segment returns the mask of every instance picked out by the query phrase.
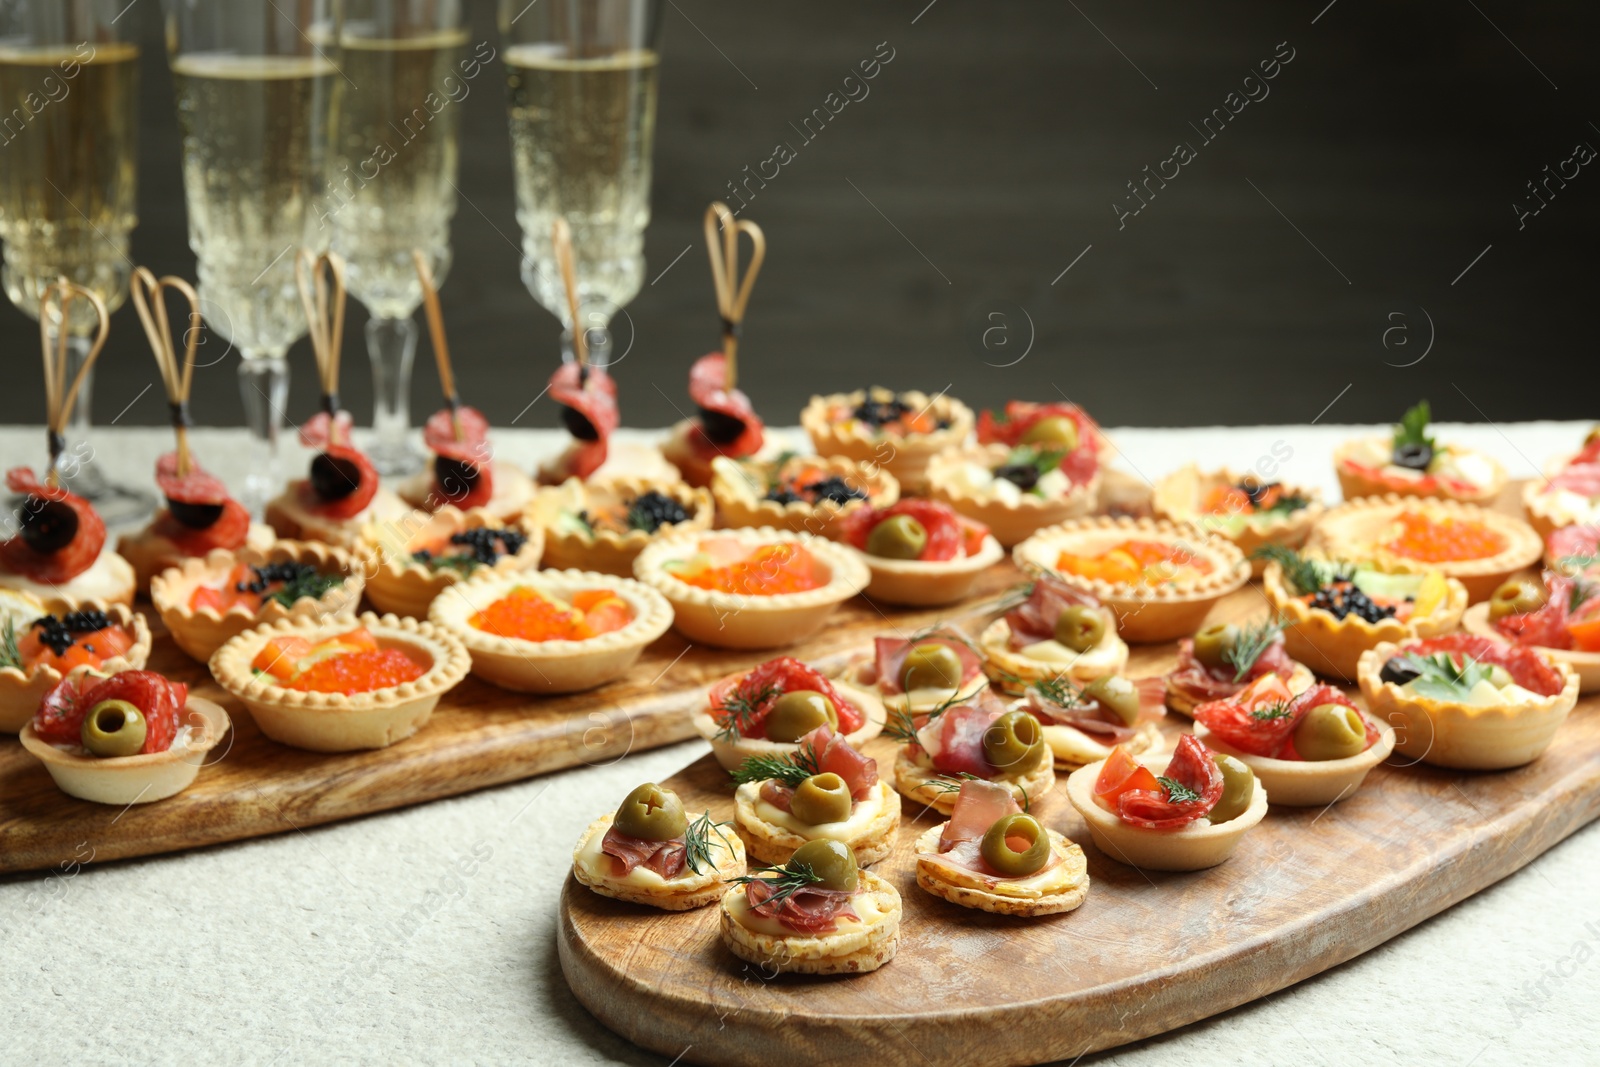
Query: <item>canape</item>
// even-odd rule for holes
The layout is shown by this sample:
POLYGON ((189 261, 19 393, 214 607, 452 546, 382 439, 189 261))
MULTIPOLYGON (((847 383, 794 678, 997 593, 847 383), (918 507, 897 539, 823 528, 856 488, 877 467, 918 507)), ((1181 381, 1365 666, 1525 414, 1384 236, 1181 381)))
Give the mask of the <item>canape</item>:
POLYGON ((108 675, 87 667, 72 671, 42 698, 32 719, 20 732, 22 748, 41 761, 62 792, 92 802, 121 806, 158 801, 182 792, 192 784, 209 753, 230 730, 227 713, 213 702, 188 695, 188 687, 147 670, 122 670, 108 675))
POLYGON ((873 659, 856 664, 850 673, 851 680, 858 685, 871 688, 888 710, 922 714, 954 700, 965 700, 975 696, 990 684, 983 670, 983 657, 963 633, 948 626, 939 626, 906 637, 882 636, 875 638, 873 659))
POLYGON ((1069 912, 1084 903, 1091 885, 1082 848, 1044 825, 1035 816, 1024 813, 1008 790, 989 782, 968 779, 962 782, 949 821, 926 831, 916 842, 916 882, 925 891, 957 905, 987 912, 1028 917, 1069 912))
POLYGON ((749 758, 789 758, 799 753, 801 740, 824 723, 856 750, 883 731, 885 708, 873 693, 844 682, 829 679, 819 671, 791 657, 779 657, 721 680, 710 688, 706 703, 693 715, 692 725, 710 744, 719 763, 729 771, 737 770, 749 758))
POLYGON ((1297 548, 1303 545, 1325 509, 1318 490, 1266 480, 1252 472, 1241 473, 1227 469, 1206 471, 1190 463, 1157 482, 1152 495, 1153 512, 1160 518, 1190 523, 1233 542, 1252 562, 1254 576, 1259 577, 1266 562, 1253 554, 1265 544, 1297 548))
POLYGON ((1165 682, 1159 677, 1131 680, 1120 675, 1106 675, 1080 687, 1065 680, 1041 680, 1030 685, 1019 702, 1012 706, 1037 719, 1057 771, 1069 771, 1108 758, 1113 748, 1120 745, 1132 756, 1161 749, 1165 743, 1158 725, 1165 713, 1165 682))
POLYGON ((979 445, 943 452, 932 460, 928 467, 929 495, 991 529, 1003 546, 1012 547, 1046 527, 1090 514, 1095 506, 1099 474, 1092 483, 1073 485, 1055 464, 1055 453, 1041 453, 1029 446, 979 445))
POLYGON ((1119 636, 1130 642, 1166 642, 1198 631, 1215 603, 1247 582, 1251 571, 1237 547, 1194 526, 1162 520, 1100 517, 1074 520, 1042 530, 1017 546, 1012 555, 1018 566, 1030 575, 1055 574, 1066 583, 1094 594, 1114 615, 1119 636))
POLYGON ((1277 675, 1263 675, 1237 694, 1200 704, 1194 710, 1195 734, 1212 752, 1235 757, 1248 766, 1276 804, 1292 806, 1328 805, 1354 794, 1371 769, 1386 759, 1396 744, 1395 730, 1387 723, 1371 719, 1348 697, 1330 685, 1320 683, 1296 695, 1277 675))
POLYGON ((677 793, 648 782, 631 791, 617 810, 595 821, 585 831, 573 853, 572 874, 577 881, 603 896, 671 911, 684 911, 710 904, 720 899, 728 884, 747 871, 744 845, 727 824, 714 822, 708 811, 690 820, 677 793))
POLYGON ((1471 604, 1486 599, 1511 575, 1538 560, 1544 545, 1530 527, 1513 517, 1471 505, 1446 501, 1409 499, 1391 494, 1383 497, 1369 497, 1329 510, 1314 532, 1311 544, 1332 558, 1392 560, 1435 567, 1446 576, 1458 579, 1467 590, 1471 604))
POLYGON ((906 492, 921 492, 927 487, 929 462, 944 449, 965 444, 973 431, 974 417, 970 408, 941 392, 933 396, 915 390, 898 393, 878 386, 856 392, 812 397, 799 418, 819 456, 837 456, 886 469, 906 492))
POLYGON ((1577 673, 1539 650, 1480 635, 1461 633, 1379 646, 1362 654, 1358 673, 1361 690, 1373 717, 1396 728, 1396 752, 1442 767, 1488 770, 1516 767, 1532 762, 1545 750, 1577 700, 1580 683, 1577 673))
POLYGON ((1459 625, 1469 599, 1464 585, 1433 568, 1394 561, 1330 561, 1310 552, 1303 554, 1278 546, 1267 546, 1260 557, 1268 561, 1262 577, 1262 590, 1270 606, 1284 626, 1285 647, 1290 656, 1322 675, 1354 683, 1360 654, 1379 644, 1451 632, 1459 625))
POLYGON ((1167 708, 1189 716, 1197 704, 1232 697, 1264 676, 1273 675, 1282 680, 1295 695, 1310 688, 1315 680, 1311 670, 1288 655, 1282 625, 1272 618, 1253 624, 1217 624, 1201 630, 1192 638, 1179 639, 1177 666, 1165 676, 1167 708))
POLYGON ((843 457, 813 457, 787 455, 768 461, 755 459, 735 460, 720 456, 712 458, 711 492, 714 498, 719 522, 724 527, 774 527, 838 539, 837 530, 844 518, 858 511, 891 507, 899 498, 899 483, 884 469, 843 457))
POLYGON ((864 867, 887 857, 893 848, 900 815, 900 797, 886 782, 880 781, 876 761, 859 752, 825 722, 802 737, 793 753, 748 757, 730 774, 738 785, 735 795, 735 824, 752 857, 768 864, 785 864, 806 842, 823 838, 839 841, 851 849, 858 865, 864 867))
POLYGON ((0 696, 0 733, 18 733, 37 710, 41 698, 75 668, 88 667, 108 674, 144 668, 151 649, 152 637, 143 615, 130 611, 126 605, 89 604, 77 610, 53 615, 40 600, 31 595, 0 589, 0 696))
POLYGON ((260 624, 285 619, 354 618, 365 583, 362 568, 347 551, 323 543, 282 540, 263 550, 248 548, 235 552, 218 549, 201 558, 193 558, 152 578, 150 589, 152 603, 175 642, 186 654, 203 663, 229 639, 260 624))
POLYGON ((283 618, 230 638, 211 658, 208 665, 216 681, 246 707, 264 734, 275 741, 314 751, 335 752, 387 747, 416 733, 426 723, 442 695, 461 681, 471 668, 471 657, 459 640, 429 624, 412 619, 366 613, 354 620, 283 618))
POLYGON ((550 570, 537 572, 487 573, 452 587, 432 603, 428 617, 435 626, 454 635, 471 653, 473 674, 501 688, 528 693, 569 693, 594 688, 621 677, 638 659, 645 647, 666 632, 671 623, 672 608, 658 592, 640 583, 595 572, 550 570))
POLYGON ((1468 610, 1462 622, 1469 633, 1504 639, 1518 645, 1537 648, 1554 661, 1566 664, 1580 677, 1580 693, 1600 692, 1600 587, 1590 581, 1547 570, 1540 578, 1527 577, 1513 578, 1501 586, 1489 600, 1468 610))
POLYGON ((1004 557, 1004 551, 984 526, 959 515, 947 505, 932 500, 908 499, 882 509, 870 506, 846 514, 837 524, 838 539, 858 550, 872 575, 865 594, 871 599, 892 604, 915 606, 939 606, 966 599, 981 574, 1004 557))
POLYGON ((1022 599, 982 631, 978 644, 985 657, 985 670, 994 686, 1008 693, 1021 693, 1031 682, 1065 680, 1080 685, 1121 672, 1128 662, 1129 649, 1116 632, 1116 617, 1091 593, 1075 588, 1052 574, 1042 573, 1024 590, 1022 599))
POLYGON ((396 524, 370 524, 363 529, 355 552, 366 579, 366 596, 380 612, 425 618, 433 601, 446 587, 483 573, 509 574, 538 568, 544 544, 543 527, 518 520, 503 522, 485 509, 463 512, 448 504, 424 518, 419 512, 412 521, 396 524))
POLYGON ((1182 735, 1171 755, 1136 759, 1120 748, 1105 760, 1081 768, 1067 779, 1068 798, 1085 821, 1095 844, 1108 857, 1136 867, 1166 871, 1195 871, 1215 866, 1230 858, 1246 831, 1261 821, 1268 811, 1268 792, 1245 763, 1233 757, 1213 755, 1194 734, 1182 735))
POLYGON ((1568 576, 1600 580, 1600 523, 1590 523, 1559 528, 1551 533, 1546 542, 1545 562, 1548 567, 1568 576))
POLYGON ((785 866, 746 875, 721 897, 720 930, 723 943, 736 957, 758 965, 765 973, 842 974, 872 972, 892 960, 898 946, 902 900, 892 884, 871 872, 859 869, 850 850, 838 841, 818 839, 801 846, 785 866))
POLYGON ((635 558, 634 575, 663 594, 674 608, 674 628, 688 639, 715 647, 745 649, 777 648, 799 642, 821 630, 838 606, 867 586, 871 573, 852 550, 810 535, 765 528, 751 528, 717 532, 679 531, 654 541, 635 558))
POLYGON ((1497 497, 1507 481, 1506 471, 1496 460, 1480 452, 1455 445, 1439 443, 1427 433, 1432 414, 1426 400, 1408 410, 1391 435, 1351 440, 1335 449, 1334 460, 1343 495, 1347 501, 1370 496, 1430 497, 1472 504, 1487 504, 1497 497))
POLYGON ((545 530, 544 564, 548 567, 597 571, 631 578, 635 558, 657 537, 677 531, 710 529, 715 514, 710 493, 678 481, 664 485, 633 478, 620 478, 607 482, 586 482, 572 477, 558 486, 541 488, 527 516, 545 530))
POLYGON ((1024 806, 1052 789, 1055 779, 1052 756, 1039 721, 1024 711, 1011 709, 991 691, 985 690, 967 700, 953 700, 922 715, 900 710, 891 714, 885 732, 903 742, 894 765, 894 785, 904 797, 948 816, 953 808, 962 780, 973 777, 1000 784, 1024 806))
POLYGON ((1600 426, 1588 433, 1581 451, 1573 455, 1559 459, 1550 464, 1545 477, 1529 480, 1523 489, 1522 500, 1527 520, 1542 539, 1548 539, 1555 530, 1568 526, 1600 522, 1600 426))

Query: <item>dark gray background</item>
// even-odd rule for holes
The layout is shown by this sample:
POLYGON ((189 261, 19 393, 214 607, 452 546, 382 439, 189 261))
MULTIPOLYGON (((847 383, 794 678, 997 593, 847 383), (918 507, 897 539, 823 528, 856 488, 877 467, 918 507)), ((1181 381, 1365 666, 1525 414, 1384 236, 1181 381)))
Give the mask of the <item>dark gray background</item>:
MULTIPOLYGON (((1593 367, 1594 240, 1600 176, 1586 167, 1520 230, 1512 203, 1581 141, 1600 146, 1593 60, 1595 5, 1471 0, 1443 3, 1112 3, 1052 0, 758 3, 745 0, 671 0, 666 9, 647 286, 628 309, 637 334, 618 375, 626 424, 663 425, 679 417, 689 363, 717 344, 716 319, 699 227, 705 205, 786 140, 800 152, 749 206, 772 246, 746 321, 741 382, 770 422, 792 423, 807 395, 873 383, 950 390, 976 406, 1066 393, 1111 425, 1307 422, 1326 410, 1325 422, 1390 421, 1415 397, 1429 395, 1440 418, 1505 420, 1595 415, 1592 393, 1559 368, 1593 367), (801 146, 796 124, 885 40, 896 56, 812 143, 801 146), (1209 144, 1192 129, 1286 40, 1296 58, 1209 144), (1110 205, 1183 140, 1200 156, 1121 231, 1110 205)), ((466 99, 455 266, 443 293, 462 394, 499 423, 509 422, 538 394, 555 363, 557 325, 521 287, 501 70, 496 61, 466 99)), ((135 0, 145 39, 137 260, 161 273, 194 274, 185 231, 177 133, 156 0, 135 0)), ((156 374, 131 307, 117 312, 93 407, 97 423, 113 419, 156 374)), ((18 372, 0 396, 0 422, 42 419, 35 325, 7 305, 0 312, 0 339, 18 372)), ((239 422, 234 358, 198 375, 193 406, 202 423, 239 422)), ((359 309, 353 309, 345 397, 362 421, 371 414, 359 309)), ((424 340, 413 388, 414 416, 437 406, 436 381, 424 340)), ((313 407, 309 351, 296 345, 291 415, 313 407)), ((120 416, 123 423, 163 422, 162 391, 154 387, 120 416)), ((472 0, 474 39, 499 43, 492 0, 472 0)), ((519 425, 556 425, 547 400, 523 414, 519 425)))

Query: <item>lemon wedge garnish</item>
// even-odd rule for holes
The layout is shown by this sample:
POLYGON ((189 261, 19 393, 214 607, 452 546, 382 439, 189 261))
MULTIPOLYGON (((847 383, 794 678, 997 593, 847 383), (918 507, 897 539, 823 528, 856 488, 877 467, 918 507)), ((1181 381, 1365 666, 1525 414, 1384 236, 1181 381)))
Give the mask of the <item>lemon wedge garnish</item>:
POLYGON ((1429 616, 1444 603, 1449 593, 1447 582, 1442 573, 1436 570, 1430 570, 1424 575, 1414 600, 1413 616, 1429 616))

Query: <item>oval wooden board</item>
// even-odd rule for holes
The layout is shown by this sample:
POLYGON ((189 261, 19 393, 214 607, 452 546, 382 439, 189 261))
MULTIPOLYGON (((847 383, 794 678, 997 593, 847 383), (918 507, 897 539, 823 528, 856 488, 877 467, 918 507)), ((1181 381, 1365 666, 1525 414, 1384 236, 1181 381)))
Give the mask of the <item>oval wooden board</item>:
MULTIPOLYGON (((1225 865, 1200 873, 1172 874, 1134 869, 1100 854, 1065 795, 1065 777, 1034 807, 1045 823, 1085 847, 1092 887, 1084 906, 1066 915, 1022 921, 959 908, 915 886, 913 841, 943 818, 907 805, 896 851, 873 869, 894 883, 905 902, 898 955, 876 973, 847 977, 775 976, 732 955, 719 941, 717 907, 672 914, 600 897, 568 877, 560 902, 558 945, 563 972, 577 998, 606 1025, 637 1044, 694 1063, 732 1064, 1016 1064, 1064 1060, 1171 1030, 1283 988, 1358 955, 1515 871, 1600 814, 1600 697, 1587 697, 1563 726, 1549 752, 1527 768, 1498 773, 1447 772, 1397 758, 1373 771, 1360 793, 1329 809, 1274 808, 1225 865)), ((690 810, 732 820, 729 777, 708 755, 667 781, 690 810)), ((1253 585, 1218 606, 1212 618, 1260 617, 1263 600, 1253 585)), ((1171 668, 1171 648, 1135 647, 1128 673, 1139 677, 1171 668)), ((882 737, 867 747, 884 772, 893 765, 894 743, 882 737)), ((1173 739, 1189 720, 1171 715, 1165 727, 1173 739)))

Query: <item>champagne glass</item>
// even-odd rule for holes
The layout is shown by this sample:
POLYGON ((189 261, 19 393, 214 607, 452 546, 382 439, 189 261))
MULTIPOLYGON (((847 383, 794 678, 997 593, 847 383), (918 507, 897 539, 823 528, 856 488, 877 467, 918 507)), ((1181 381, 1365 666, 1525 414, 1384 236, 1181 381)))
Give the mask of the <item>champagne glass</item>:
POLYGON ((555 218, 564 217, 571 225, 580 300, 578 314, 592 365, 605 367, 611 360, 610 317, 638 293, 643 279, 643 233, 650 216, 651 157, 656 111, 661 0, 572 0, 528 5, 527 0, 501 0, 501 30, 509 44, 505 54, 519 223, 523 232, 523 281, 536 300, 562 320, 568 354, 572 353, 572 320, 550 237, 555 218))
POLYGON ((434 277, 441 285, 450 263, 449 230, 456 206, 459 119, 475 64, 466 61, 467 34, 461 0, 346 0, 340 44, 345 78, 334 81, 334 134, 327 219, 331 225, 331 245, 346 258, 348 289, 365 304, 371 316, 365 329, 374 382, 374 441, 367 454, 381 474, 403 474, 419 469, 424 457, 408 444, 410 379, 418 332, 412 317, 423 296, 412 252, 421 250, 434 277))
POLYGON ((251 471, 240 499, 256 513, 281 482, 277 444, 288 387, 287 348, 307 330, 293 276, 297 249, 325 250, 328 236, 319 219, 324 206, 327 129, 333 82, 342 77, 337 65, 340 6, 338 0, 164 0, 166 35, 180 124, 190 244, 197 257, 201 310, 211 328, 238 349, 241 398, 254 441, 251 471))
MULTIPOLYGON (((137 46, 133 41, 137 19, 118 20, 123 3, 93 0, 8 0, 0 5, 0 235, 4 240, 3 283, 8 299, 26 314, 40 318, 42 292, 60 279, 82 285, 113 310, 125 301, 132 269, 128 237, 136 224, 137 46)), ((106 522, 118 523, 147 511, 154 498, 106 483, 84 442, 89 426, 91 379, 86 374, 68 431, 68 454, 77 460, 60 471, 71 490, 94 501, 106 522)), ((87 355, 97 320, 88 300, 73 302, 64 322, 54 304, 46 316, 47 331, 65 330, 69 376, 75 376, 87 355)))

